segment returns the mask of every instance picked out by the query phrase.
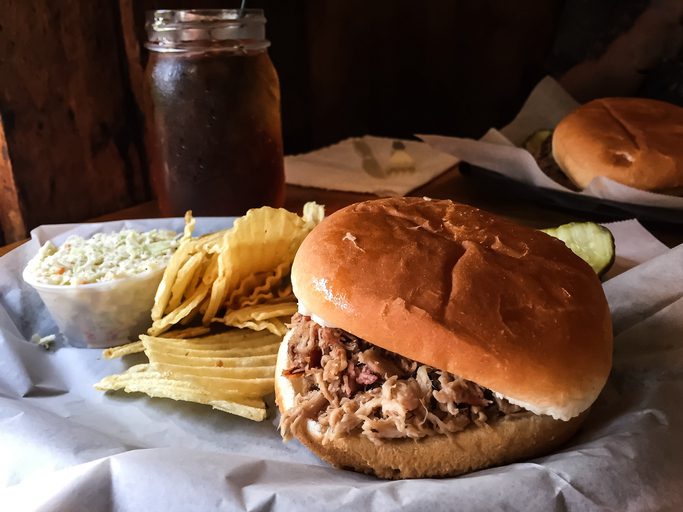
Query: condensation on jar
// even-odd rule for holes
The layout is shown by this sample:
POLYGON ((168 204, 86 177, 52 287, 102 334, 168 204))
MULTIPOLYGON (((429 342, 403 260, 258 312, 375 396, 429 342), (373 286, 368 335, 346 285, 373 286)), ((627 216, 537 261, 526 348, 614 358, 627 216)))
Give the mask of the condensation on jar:
POLYGON ((181 215, 188 209, 196 215, 240 215, 250 208, 266 205, 280 207, 284 201, 284 176, 278 75, 266 51, 270 43, 265 37, 265 18, 261 9, 249 9, 240 17, 239 10, 166 10, 149 12, 147 23, 149 57, 145 74, 146 141, 152 184, 163 215, 181 215))

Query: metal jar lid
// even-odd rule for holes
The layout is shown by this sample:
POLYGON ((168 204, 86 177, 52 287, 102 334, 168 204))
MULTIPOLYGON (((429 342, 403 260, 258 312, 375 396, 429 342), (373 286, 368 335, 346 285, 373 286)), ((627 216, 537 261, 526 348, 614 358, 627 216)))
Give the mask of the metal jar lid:
POLYGON ((236 9, 192 9, 190 10, 156 10, 147 12, 146 28, 148 39, 145 45, 149 50, 160 52, 181 52, 208 48, 242 50, 249 51, 266 49, 271 43, 265 38, 265 28, 266 20, 262 9, 247 9, 243 11, 236 9))

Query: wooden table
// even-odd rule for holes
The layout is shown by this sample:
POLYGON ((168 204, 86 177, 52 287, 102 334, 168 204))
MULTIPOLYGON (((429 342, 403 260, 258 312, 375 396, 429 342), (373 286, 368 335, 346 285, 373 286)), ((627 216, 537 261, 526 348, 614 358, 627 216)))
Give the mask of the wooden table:
MULTIPOLYGON (((600 221, 611 220, 580 212, 566 210, 517 197, 512 190, 498 182, 461 172, 459 168, 455 167, 410 194, 416 196, 426 196, 439 199, 445 198, 479 207, 529 226, 541 228, 558 225, 566 222, 587 220, 600 221)), ((346 205, 376 197, 369 194, 352 193, 292 186, 287 186, 286 208, 300 212, 304 202, 315 201, 326 206, 326 212, 330 213, 346 205)), ((91 221, 103 221, 140 218, 154 218, 160 216, 156 203, 152 201, 96 218, 91 221)), ((649 231, 670 247, 683 243, 683 225, 670 224, 641 221, 649 231)), ((18 242, 0 248, 1 255, 24 242, 18 242)))

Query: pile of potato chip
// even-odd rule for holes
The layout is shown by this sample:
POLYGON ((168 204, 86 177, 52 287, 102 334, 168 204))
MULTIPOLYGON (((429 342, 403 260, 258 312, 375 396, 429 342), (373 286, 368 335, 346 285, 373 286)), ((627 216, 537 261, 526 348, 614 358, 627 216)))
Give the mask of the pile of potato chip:
POLYGON ((307 202, 302 216, 284 210, 265 207, 252 210, 236 220, 232 228, 199 237, 192 237, 195 219, 188 212, 182 242, 170 260, 156 294, 152 314, 152 327, 136 342, 106 350, 103 356, 112 358, 144 351, 150 362, 134 366, 122 374, 106 377, 94 386, 100 390, 124 390, 128 392, 142 392, 152 396, 197 402, 254 420, 266 418, 266 407, 262 397, 272 393, 276 355, 289 318, 297 309, 289 277, 294 256, 303 239, 324 216, 323 206, 307 202), (213 332, 220 323, 222 332, 213 332))

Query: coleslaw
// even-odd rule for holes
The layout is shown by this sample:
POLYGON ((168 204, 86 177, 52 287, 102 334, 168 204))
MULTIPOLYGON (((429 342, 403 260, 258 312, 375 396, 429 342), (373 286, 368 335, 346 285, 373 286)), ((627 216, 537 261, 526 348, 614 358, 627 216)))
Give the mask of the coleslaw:
POLYGON ((154 230, 141 232, 130 229, 125 229, 117 232, 94 234, 91 238, 85 239, 79 236, 70 236, 59 248, 49 241, 42 246, 37 254, 29 263, 27 269, 36 282, 44 284, 71 286, 111 281, 122 278, 136 276, 164 268, 178 246, 181 235, 169 230, 154 230))

